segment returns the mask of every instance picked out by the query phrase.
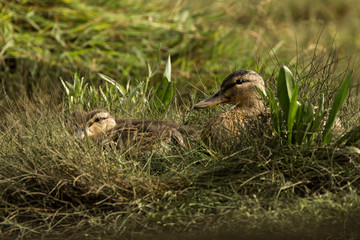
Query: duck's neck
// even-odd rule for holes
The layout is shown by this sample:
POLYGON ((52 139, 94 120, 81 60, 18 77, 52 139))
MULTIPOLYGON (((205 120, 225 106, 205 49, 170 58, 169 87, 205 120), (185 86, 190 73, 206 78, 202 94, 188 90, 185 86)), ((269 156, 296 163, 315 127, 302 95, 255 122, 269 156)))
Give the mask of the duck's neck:
POLYGON ((260 114, 264 112, 266 108, 264 102, 263 103, 262 99, 253 99, 255 100, 251 100, 243 101, 240 103, 234 106, 232 111, 236 111, 241 112, 246 115, 249 116, 259 115, 260 114))

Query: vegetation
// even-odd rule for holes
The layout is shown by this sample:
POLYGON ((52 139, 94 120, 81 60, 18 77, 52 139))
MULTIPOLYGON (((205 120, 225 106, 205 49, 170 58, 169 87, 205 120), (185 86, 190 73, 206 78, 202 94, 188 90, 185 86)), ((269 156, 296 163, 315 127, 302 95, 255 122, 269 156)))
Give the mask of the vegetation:
POLYGON ((359 239, 360 215, 359 175, 360 171, 359 80, 356 67, 360 61, 353 54, 359 51, 359 5, 356 0, 302 1, 201 1, 197 3, 164 1, 40 0, 0 0, 0 229, 0 239, 70 238, 74 239, 163 238, 169 239, 202 237, 259 238, 267 237, 305 239, 359 239), (210 92, 214 92, 228 73, 241 68, 252 69, 262 75, 268 85, 267 96, 263 96, 270 108, 271 124, 266 122, 260 127, 265 130, 257 137, 244 134, 248 146, 225 155, 208 148, 200 141, 192 141, 190 149, 133 157, 103 147, 87 139, 78 142, 67 130, 70 113, 75 110, 105 108, 118 117, 162 119, 201 128, 209 117, 227 108, 223 105, 204 111, 193 111, 191 106, 210 92), (341 131, 334 130, 337 121, 341 121, 341 131))

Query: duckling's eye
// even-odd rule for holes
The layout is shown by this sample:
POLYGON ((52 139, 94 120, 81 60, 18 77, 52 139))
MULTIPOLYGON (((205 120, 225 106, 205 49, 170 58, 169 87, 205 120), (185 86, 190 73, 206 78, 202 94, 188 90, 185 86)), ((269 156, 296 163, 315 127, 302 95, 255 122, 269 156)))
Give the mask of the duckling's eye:
POLYGON ((96 118, 94 122, 99 122, 101 119, 102 118, 96 118))
POLYGON ((244 82, 243 80, 239 79, 236 81, 236 84, 240 85, 241 84, 244 82))

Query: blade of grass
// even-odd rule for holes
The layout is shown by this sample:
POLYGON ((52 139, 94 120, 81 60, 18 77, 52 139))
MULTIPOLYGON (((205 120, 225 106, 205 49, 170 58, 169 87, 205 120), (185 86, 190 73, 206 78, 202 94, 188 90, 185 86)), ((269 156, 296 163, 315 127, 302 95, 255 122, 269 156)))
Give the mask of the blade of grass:
POLYGON ((351 79, 352 79, 353 71, 351 71, 348 75, 345 80, 340 87, 336 95, 331 109, 329 115, 329 117, 325 125, 322 139, 323 143, 325 143, 329 142, 331 138, 330 131, 335 121, 337 115, 345 100, 348 95, 350 87, 351 79))
MULTIPOLYGON (((314 106, 306 101, 304 103, 300 105, 298 110, 295 123, 296 121, 296 132, 297 130, 296 137, 296 142, 297 144, 301 144, 304 142, 305 138, 309 133, 309 130, 312 125, 314 118, 313 107, 314 106)), ((311 130, 310 133, 311 135, 311 130)))
POLYGON ((273 125, 275 129, 278 134, 281 134, 281 126, 280 124, 281 118, 279 110, 279 106, 278 106, 274 92, 269 88, 267 90, 267 95, 269 96, 269 100, 270 112, 273 125))
POLYGON ((168 59, 165 68, 165 69, 162 81, 160 82, 156 88, 154 98, 153 96, 154 105, 155 109, 162 112, 166 110, 174 96, 175 90, 175 86, 173 81, 171 81, 171 59, 169 54, 168 59))
POLYGON ((349 145, 356 142, 360 140, 360 126, 356 126, 358 127, 355 127, 348 132, 338 140, 336 141, 335 146, 339 146, 340 144, 345 143, 345 145, 349 145))
POLYGON ((289 107, 289 111, 287 121, 288 140, 290 144, 292 141, 292 132, 295 121, 295 119, 297 111, 297 105, 298 91, 298 87, 296 84, 295 87, 293 90, 289 107))
POLYGON ((120 84, 118 83, 114 80, 109 77, 104 75, 100 73, 98 75, 104 80, 108 82, 117 88, 117 89, 121 95, 125 96, 126 92, 125 88, 120 84))
POLYGON ((289 111, 290 103, 294 89, 295 85, 296 85, 292 74, 290 70, 285 66, 284 66, 280 69, 277 88, 277 96, 279 100, 279 103, 284 112, 284 115, 287 119, 289 115, 289 111))

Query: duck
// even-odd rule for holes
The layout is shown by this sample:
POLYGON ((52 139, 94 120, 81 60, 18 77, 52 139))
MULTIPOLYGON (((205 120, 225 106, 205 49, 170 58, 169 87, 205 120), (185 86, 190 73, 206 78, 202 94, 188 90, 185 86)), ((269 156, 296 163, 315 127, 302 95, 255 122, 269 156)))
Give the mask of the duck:
POLYGON ((197 130, 189 126, 158 120, 143 120, 119 118, 115 119, 107 110, 101 109, 97 109, 89 112, 77 111, 72 113, 72 117, 77 119, 78 122, 82 122, 82 126, 78 128, 74 135, 77 139, 82 139, 88 136, 96 142, 102 142, 106 144, 115 143, 118 149, 127 150, 131 148, 131 152, 136 154, 143 153, 151 153, 162 147, 167 150, 171 149, 172 146, 177 145, 183 148, 189 148, 190 139, 199 135, 197 130))
POLYGON ((224 79, 221 85, 220 90, 208 98, 194 105, 194 109, 202 109, 211 107, 220 104, 229 104, 234 105, 229 109, 209 119, 201 131, 200 137, 205 144, 222 152, 226 153, 234 149, 235 145, 238 145, 242 140, 238 135, 247 135, 242 133, 248 133, 254 130, 257 120, 264 121, 263 118, 266 114, 267 109, 262 97, 259 93, 258 90, 262 91, 266 96, 265 83, 262 77, 254 71, 243 69, 232 72, 224 79))

